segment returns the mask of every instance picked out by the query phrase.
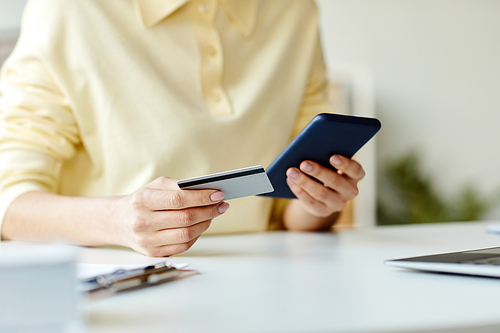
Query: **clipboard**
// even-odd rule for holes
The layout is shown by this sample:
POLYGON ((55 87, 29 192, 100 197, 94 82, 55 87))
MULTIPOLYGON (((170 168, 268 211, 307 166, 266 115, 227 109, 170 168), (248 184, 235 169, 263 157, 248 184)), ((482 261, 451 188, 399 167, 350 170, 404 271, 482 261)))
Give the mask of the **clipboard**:
POLYGON ((193 270, 178 269, 172 263, 167 261, 132 269, 118 269, 110 273, 97 275, 89 278, 80 279, 78 286, 79 292, 87 295, 89 299, 99 299, 120 292, 147 287, 197 274, 200 272, 193 270))

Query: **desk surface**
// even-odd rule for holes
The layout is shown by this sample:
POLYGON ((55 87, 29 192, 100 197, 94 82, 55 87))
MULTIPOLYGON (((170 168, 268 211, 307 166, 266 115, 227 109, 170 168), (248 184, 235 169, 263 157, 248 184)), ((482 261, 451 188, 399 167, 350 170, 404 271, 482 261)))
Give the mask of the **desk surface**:
MULTIPOLYGON (((487 332, 500 331, 500 320, 498 302, 500 298, 500 279, 445 275, 407 271, 385 266, 382 261, 396 258, 485 247, 500 246, 500 236, 486 233, 486 222, 380 227, 344 231, 337 233, 304 233, 278 232, 240 235, 203 237, 186 253, 170 258, 174 262, 188 262, 191 268, 199 270, 201 274, 149 288, 118 294, 112 297, 84 304, 83 310, 89 333, 98 332, 428 332, 487 332)), ((81 262, 96 263, 144 263, 156 261, 129 250, 120 248, 80 248, 81 262)))

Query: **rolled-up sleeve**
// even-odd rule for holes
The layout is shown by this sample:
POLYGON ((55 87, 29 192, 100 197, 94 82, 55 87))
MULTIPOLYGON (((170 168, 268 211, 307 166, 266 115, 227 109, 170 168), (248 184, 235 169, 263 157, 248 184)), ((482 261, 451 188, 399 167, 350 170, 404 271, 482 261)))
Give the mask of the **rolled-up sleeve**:
POLYGON ((58 175, 63 161, 73 157, 75 150, 75 146, 80 142, 76 124, 68 102, 44 64, 42 59, 37 56, 35 48, 31 48, 23 43, 29 43, 34 34, 28 30, 25 37, 21 36, 15 51, 3 66, 0 77, 0 228, 9 205, 20 195, 30 191, 56 191, 58 186, 58 175))

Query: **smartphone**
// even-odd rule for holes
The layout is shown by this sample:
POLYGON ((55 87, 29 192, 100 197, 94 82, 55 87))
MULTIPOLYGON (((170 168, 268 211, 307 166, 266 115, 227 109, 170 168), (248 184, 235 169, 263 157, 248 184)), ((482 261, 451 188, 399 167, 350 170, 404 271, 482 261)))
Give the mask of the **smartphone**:
POLYGON ((305 160, 311 160, 331 169, 336 170, 329 162, 330 157, 335 154, 341 155, 350 158, 376 134, 381 129, 381 123, 378 119, 374 118, 335 114, 323 113, 315 116, 306 126, 288 145, 280 154, 269 166, 266 170, 269 179, 274 189, 274 192, 260 195, 269 197, 282 198, 297 198, 288 186, 286 172, 288 168, 293 167, 299 168, 300 163, 305 160))

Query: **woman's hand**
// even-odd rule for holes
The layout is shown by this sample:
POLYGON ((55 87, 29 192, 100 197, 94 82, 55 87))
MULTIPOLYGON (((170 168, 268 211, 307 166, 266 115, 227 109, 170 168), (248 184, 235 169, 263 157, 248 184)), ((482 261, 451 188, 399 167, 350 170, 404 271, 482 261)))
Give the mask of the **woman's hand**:
POLYGON ((300 165, 300 169, 290 167, 287 171, 287 182, 291 190, 298 199, 290 203, 284 213, 283 222, 288 229, 303 230, 316 230, 325 229, 331 226, 335 221, 338 213, 345 208, 347 201, 356 197, 359 191, 357 185, 360 180, 364 177, 365 173, 360 164, 355 161, 345 157, 337 155, 333 155, 330 159, 331 165, 337 169, 337 172, 312 161, 303 161, 300 165))
POLYGON ((193 245, 201 234, 209 228, 212 219, 222 214, 229 208, 229 204, 222 202, 224 194, 216 190, 179 190, 175 180, 165 177, 160 177, 132 194, 119 199, 117 218, 114 223, 123 244, 149 256, 157 257, 173 255, 186 251, 193 245))

